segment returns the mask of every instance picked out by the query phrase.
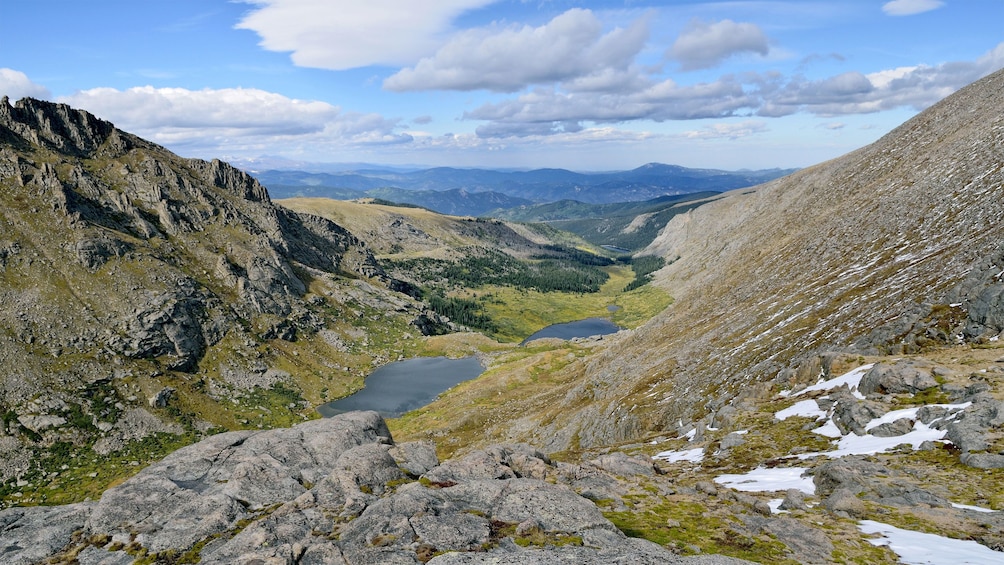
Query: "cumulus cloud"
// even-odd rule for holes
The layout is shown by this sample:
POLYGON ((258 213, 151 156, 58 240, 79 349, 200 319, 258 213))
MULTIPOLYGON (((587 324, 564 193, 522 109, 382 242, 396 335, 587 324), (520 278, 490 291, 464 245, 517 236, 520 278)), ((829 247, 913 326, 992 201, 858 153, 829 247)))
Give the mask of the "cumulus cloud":
POLYGON ((708 125, 701 129, 683 132, 680 137, 691 139, 737 139, 743 137, 747 137, 759 133, 766 132, 768 129, 766 122, 753 120, 749 120, 737 123, 721 123, 708 125))
POLYGON ((670 80, 649 84, 646 88, 627 93, 611 93, 593 92, 571 93, 542 88, 499 103, 490 103, 463 114, 463 119, 488 121, 492 123, 477 129, 478 135, 496 137, 507 135, 520 136, 570 131, 568 125, 586 121, 597 123, 613 123, 647 119, 657 121, 724 117, 736 114, 742 110, 755 108, 759 102, 744 91, 742 83, 734 77, 729 76, 712 83, 682 86, 670 80))
MULTIPOLYGON (((556 87, 536 89, 511 98, 486 104, 464 113, 461 119, 487 122, 477 128, 477 134, 485 138, 520 137, 563 134, 578 128, 590 129, 591 125, 647 120, 656 121, 758 116, 765 117, 781 117, 802 112, 824 117, 877 112, 902 107, 925 108, 971 82, 1004 67, 1004 42, 974 61, 945 63, 935 66, 900 67, 868 74, 849 72, 818 80, 809 80, 802 76, 785 77, 778 73, 747 73, 723 76, 712 82, 684 85, 669 79, 661 81, 637 81, 621 91, 565 91, 556 87)), ((728 130, 701 130, 694 135, 725 135, 728 130)))
POLYGON ((327 0, 240 0, 256 6, 235 27, 255 31, 261 38, 260 46, 271 51, 290 52, 293 63, 300 66, 336 70, 342 70, 373 65, 395 65, 408 64, 433 51, 442 41, 441 35, 449 31, 452 21, 463 12, 490 4, 497 0, 424 0, 418 8, 412 0, 373 0, 365 2, 331 2, 327 0))
POLYGON ((0 68, 0 96, 8 96, 12 101, 27 97, 42 99, 48 99, 51 95, 48 89, 31 81, 25 73, 7 68, 0 68))
POLYGON ((883 4, 882 11, 891 16, 904 16, 918 14, 936 9, 944 5, 944 2, 939 0, 894 0, 883 4))
POLYGON ((918 110, 924 109, 964 86, 1004 67, 1004 42, 974 61, 950 62, 934 66, 924 65, 883 70, 865 75, 854 71, 819 81, 810 81, 799 78, 792 79, 785 85, 764 93, 764 102, 758 111, 759 115, 777 117, 804 111, 823 116, 871 113, 901 107, 911 107, 918 110))
POLYGON ((694 19, 667 52, 667 57, 679 62, 683 70, 694 70, 714 67, 733 55, 744 53, 755 53, 765 57, 769 51, 768 38, 757 25, 750 23, 738 23, 727 19, 717 22, 706 22, 694 19))
POLYGON ((403 69, 384 81, 384 88, 396 91, 440 89, 453 90, 474 90, 483 89, 502 92, 514 92, 529 85, 575 80, 590 83, 595 90, 609 87, 612 78, 622 79, 638 53, 644 46, 649 34, 647 20, 639 19, 627 28, 619 28, 604 34, 602 22, 588 9, 572 9, 537 27, 478 28, 462 32, 444 45, 432 57, 424 58, 411 68, 403 69))
POLYGON ((410 142, 410 136, 394 132, 398 120, 389 120, 377 114, 346 112, 326 102, 298 100, 258 89, 208 89, 196 91, 178 88, 157 88, 146 86, 122 91, 110 88, 97 88, 79 92, 59 100, 91 112, 114 123, 120 128, 170 147, 195 147, 201 152, 232 153, 233 147, 254 145, 267 149, 270 144, 281 140, 284 144, 304 143, 361 144, 410 142))

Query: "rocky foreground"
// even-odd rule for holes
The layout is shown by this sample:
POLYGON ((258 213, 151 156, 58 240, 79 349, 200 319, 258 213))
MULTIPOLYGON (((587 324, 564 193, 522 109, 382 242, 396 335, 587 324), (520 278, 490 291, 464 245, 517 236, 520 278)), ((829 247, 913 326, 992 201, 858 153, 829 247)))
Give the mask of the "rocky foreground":
POLYGON ((439 565, 477 563, 742 563, 724 556, 681 557, 654 543, 624 536, 582 492, 595 499, 615 498, 623 488, 611 473, 654 474, 650 460, 614 455, 583 466, 557 463, 526 445, 495 446, 440 464, 431 443, 420 442, 395 444, 383 420, 374 412, 354 412, 285 429, 223 433, 182 449, 105 493, 98 501, 55 507, 10 508, 0 513, 0 559, 3 563, 78 562, 85 565, 145 562, 398 564, 426 562, 439 565))

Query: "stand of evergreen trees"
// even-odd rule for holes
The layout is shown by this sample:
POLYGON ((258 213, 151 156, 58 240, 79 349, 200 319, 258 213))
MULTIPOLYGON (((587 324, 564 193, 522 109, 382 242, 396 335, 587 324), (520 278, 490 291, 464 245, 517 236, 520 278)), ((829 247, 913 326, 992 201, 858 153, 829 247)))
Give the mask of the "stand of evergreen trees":
POLYGON ((465 249, 466 254, 462 259, 455 261, 425 258, 391 262, 389 270, 402 271, 426 285, 435 288, 476 288, 486 285, 497 285, 544 292, 557 291, 579 293, 596 293, 609 276, 598 267, 613 263, 608 258, 595 256, 576 250, 566 250, 564 254, 539 255, 532 260, 521 260, 494 249, 476 247, 465 249))
POLYGON ((650 282, 652 279, 651 273, 661 269, 666 263, 662 257, 652 256, 642 256, 631 259, 632 268, 635 274, 635 278, 625 286, 624 291, 627 292, 641 287, 650 282))
POLYGON ((492 248, 480 247, 465 248, 463 257, 455 261, 429 258, 388 261, 384 263, 385 269, 399 279, 409 279, 417 284, 400 282, 403 291, 426 302, 432 310, 456 323, 491 333, 497 331, 497 327, 483 308, 483 300, 447 296, 451 290, 474 289, 488 285, 506 286, 518 289, 546 292, 596 293, 610 276, 599 268, 612 264, 611 259, 579 250, 556 246, 545 246, 532 259, 520 259, 492 248))

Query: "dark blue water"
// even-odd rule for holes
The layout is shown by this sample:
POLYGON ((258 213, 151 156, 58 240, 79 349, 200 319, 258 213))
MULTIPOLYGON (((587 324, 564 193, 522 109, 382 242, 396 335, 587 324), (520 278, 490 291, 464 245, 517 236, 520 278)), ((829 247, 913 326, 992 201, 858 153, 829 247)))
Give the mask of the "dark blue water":
POLYGON ((578 321, 552 325, 544 328, 533 334, 524 340, 521 345, 533 340, 546 337, 552 337, 566 340, 578 337, 586 337, 616 333, 621 328, 606 318, 588 318, 578 321))
POLYGON ((406 412, 428 405, 442 392, 457 384, 475 378, 485 370, 475 358, 450 359, 443 357, 429 358, 415 358, 389 364, 377 369, 367 377, 363 389, 347 397, 320 406, 316 409, 324 417, 329 417, 345 412, 356 410, 375 410, 385 417, 398 417, 406 412))

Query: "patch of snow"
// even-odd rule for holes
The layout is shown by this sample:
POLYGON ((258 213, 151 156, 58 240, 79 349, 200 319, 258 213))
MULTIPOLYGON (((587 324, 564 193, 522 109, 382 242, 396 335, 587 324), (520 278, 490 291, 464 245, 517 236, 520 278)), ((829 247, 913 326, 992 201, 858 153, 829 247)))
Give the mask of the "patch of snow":
POLYGON ((789 396, 796 397, 810 392, 819 391, 827 391, 835 389, 845 384, 850 388, 853 395, 861 400, 865 398, 857 389, 861 379, 875 364, 867 364, 856 368, 845 374, 826 381, 820 382, 793 394, 789 391, 784 391, 780 394, 785 397, 789 396))
POLYGON ((970 510, 978 512, 987 513, 991 513, 996 512, 995 510, 976 506, 960 504, 955 503, 951 503, 951 506, 955 508, 962 509, 970 510))
POLYGON ((815 487, 812 478, 802 476, 807 469, 802 467, 780 468, 767 468, 759 467, 745 474, 726 474, 715 478, 714 482, 745 492, 762 492, 785 491, 792 488, 797 489, 807 494, 815 494, 815 487))
POLYGON ((663 460, 671 463, 684 461, 696 463, 703 461, 704 453, 704 448, 695 448, 695 449, 680 451, 667 451, 661 452, 653 456, 653 459, 663 460))
POLYGON ((781 510, 780 506, 783 502, 784 499, 771 499, 768 504, 773 514, 790 513, 788 510, 781 510))
POLYGON ((936 441, 944 438, 946 431, 934 429, 918 421, 914 425, 913 431, 899 436, 887 437, 879 437, 869 434, 858 436, 852 433, 841 438, 838 443, 838 450, 824 453, 827 457, 834 458, 850 455, 862 455, 879 453, 892 450, 901 444, 910 444, 915 450, 926 441, 936 441))
MULTIPOLYGON (((884 423, 890 423, 902 418, 917 419, 917 413, 921 407, 910 408, 892 411, 870 421, 865 427, 866 432, 884 423)), ((950 411, 962 410, 971 406, 971 402, 957 404, 933 404, 928 406, 945 408, 950 411)))
MULTIPOLYGON (((831 419, 822 426, 813 430, 817 434, 838 439, 837 450, 802 454, 797 457, 802 460, 824 455, 830 458, 837 458, 849 455, 868 455, 893 450, 899 445, 908 444, 915 450, 926 441, 942 441, 946 434, 946 430, 938 430, 919 421, 915 421, 912 431, 899 436, 887 437, 877 437, 867 433, 861 436, 852 433, 845 435, 841 434, 839 429, 831 419)), ((866 431, 884 423, 893 422, 901 418, 916 419, 919 407, 915 407, 893 411, 872 420, 865 427, 866 431)), ((946 408, 951 413, 943 418, 934 420, 932 424, 943 419, 955 419, 961 411, 970 406, 971 402, 957 404, 940 404, 928 405, 946 408)))
POLYGON ((891 411, 877 418, 871 420, 865 427, 866 432, 882 424, 891 423, 903 418, 907 418, 916 420, 919 407, 913 407, 915 408, 910 408, 891 411))
POLYGON ((748 434, 750 430, 746 429, 748 430, 739 430, 731 433, 733 433, 739 435, 743 435, 748 434))
POLYGON ((695 437, 697 432, 697 428, 694 428, 689 431, 678 439, 687 438, 689 442, 690 441, 693 441, 695 437))
POLYGON ((859 522, 859 530, 866 534, 880 534, 880 538, 866 540, 874 546, 885 546, 897 554, 901 563, 908 565, 956 565, 960 564, 989 565, 998 565, 1004 561, 1004 553, 995 551, 974 541, 953 539, 942 536, 902 529, 882 523, 869 520, 859 522))
POLYGON ((826 437, 835 438, 840 438, 843 434, 833 420, 831 418, 823 425, 812 430, 812 432, 826 437))
POLYGON ((797 416, 801 416, 818 419, 822 419, 827 417, 827 412, 820 409, 815 400, 810 399, 797 402, 788 408, 782 410, 775 413, 774 417, 778 420, 782 421, 790 417, 797 416))

